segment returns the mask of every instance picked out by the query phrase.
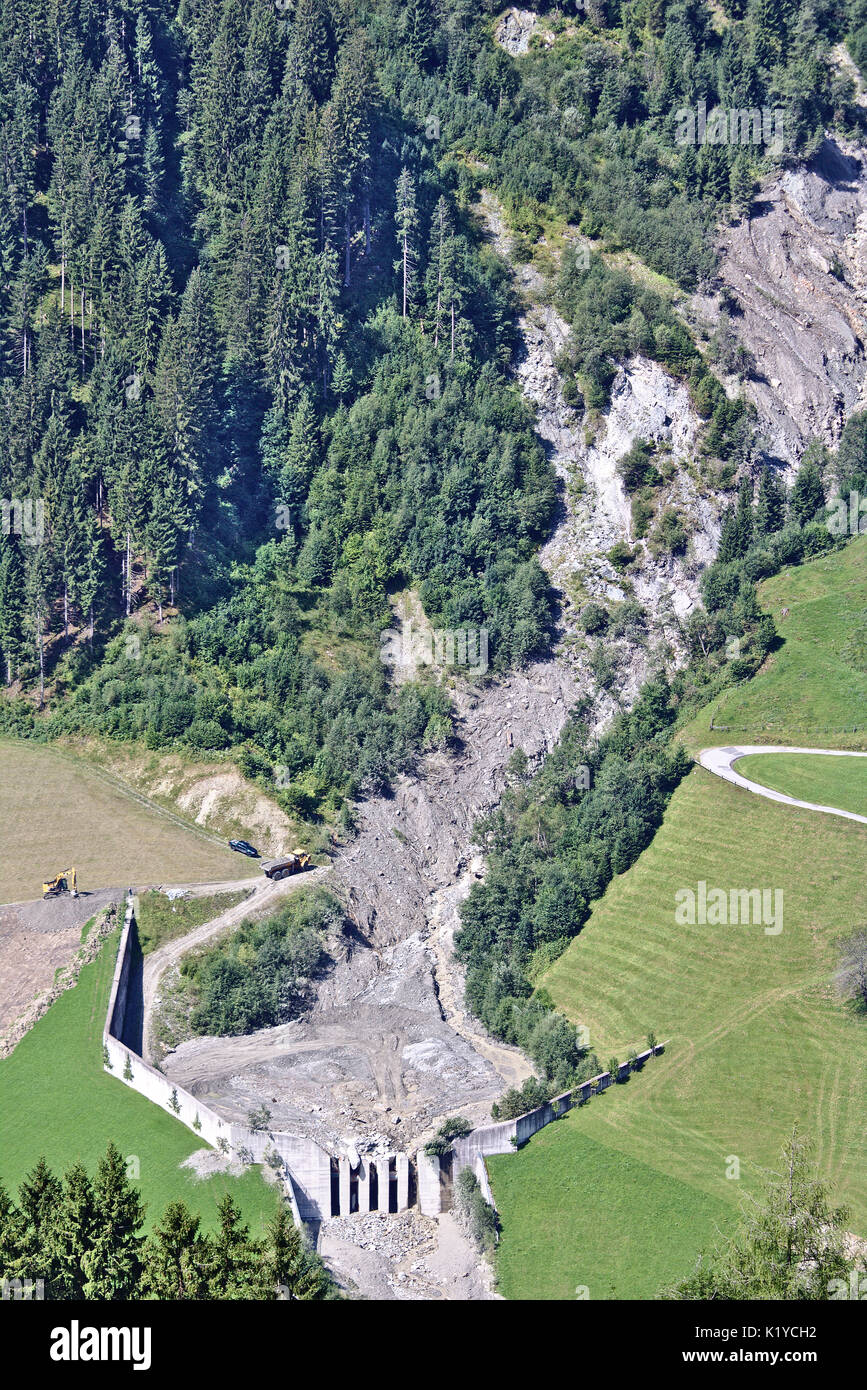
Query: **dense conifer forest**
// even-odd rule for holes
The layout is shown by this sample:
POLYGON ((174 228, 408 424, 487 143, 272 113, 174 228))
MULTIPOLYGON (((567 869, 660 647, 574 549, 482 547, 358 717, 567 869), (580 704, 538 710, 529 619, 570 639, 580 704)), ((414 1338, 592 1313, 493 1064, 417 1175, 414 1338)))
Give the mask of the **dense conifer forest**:
MULTIPOLYGON (((710 228, 720 209, 749 200, 765 151, 672 143, 676 107, 702 99, 784 107, 789 155, 809 153, 830 118, 856 129, 864 114, 821 58, 845 34, 856 56, 867 24, 865 5, 725 0, 723 26, 697 0, 593 0, 565 9, 577 42, 513 59, 491 40, 492 11, 464 0, 296 0, 145 0, 5 0, 0 11, 0 497, 0 659, 3 727, 20 733, 82 731, 232 753, 249 776, 288 768, 285 804, 300 815, 336 814, 349 796, 380 787, 421 748, 445 745, 451 730, 448 699, 430 684, 389 696, 376 639, 390 618, 388 593, 414 585, 434 623, 487 627, 494 670, 521 663, 547 646, 553 602, 535 555, 555 508, 554 477, 508 373, 516 311, 504 270, 484 246, 469 210, 482 181, 497 190, 520 234, 532 238, 552 212, 634 250, 652 267, 687 288, 713 276, 710 228)), ((618 357, 640 346, 688 379, 712 427, 709 449, 723 459, 743 448, 744 403, 726 401, 685 331, 659 298, 599 264, 580 277, 567 264, 558 293, 575 328, 574 394, 601 406, 618 357)))

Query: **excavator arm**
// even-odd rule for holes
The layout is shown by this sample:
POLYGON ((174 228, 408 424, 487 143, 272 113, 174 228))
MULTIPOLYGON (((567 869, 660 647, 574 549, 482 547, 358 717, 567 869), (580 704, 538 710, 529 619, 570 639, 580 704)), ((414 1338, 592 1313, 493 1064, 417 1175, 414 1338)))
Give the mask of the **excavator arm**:
POLYGON ((78 897, 77 886, 77 870, 73 867, 57 875, 52 879, 42 882, 43 898, 58 896, 68 891, 74 899, 78 897))

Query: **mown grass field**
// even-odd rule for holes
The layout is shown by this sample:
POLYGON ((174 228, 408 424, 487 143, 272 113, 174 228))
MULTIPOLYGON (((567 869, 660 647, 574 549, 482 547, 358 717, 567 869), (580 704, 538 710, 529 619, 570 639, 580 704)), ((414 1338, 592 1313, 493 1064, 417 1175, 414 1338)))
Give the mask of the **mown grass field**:
POLYGON ((236 1178, 219 1175, 202 1181, 178 1164, 203 1145, 197 1136, 160 1108, 102 1070, 102 1031, 115 963, 119 935, 109 938, 97 960, 83 968, 76 986, 62 995, 0 1066, 0 1180, 12 1193, 41 1154, 58 1175, 79 1158, 91 1173, 112 1139, 125 1157, 138 1157, 141 1195, 147 1204, 148 1226, 159 1217, 170 1200, 181 1199, 200 1214, 205 1230, 217 1227, 217 1203, 227 1190, 232 1192, 252 1230, 259 1233, 276 1208, 275 1189, 267 1187, 257 1167, 236 1178))
POLYGON ((671 1041, 668 1051, 610 1097, 599 1098, 545 1132, 545 1163, 536 1158, 543 1136, 494 1167, 493 1186, 505 1229, 497 1262, 506 1291, 512 1297, 571 1296, 547 1292, 580 1249, 585 1284, 605 1290, 612 1281, 619 1297, 648 1297, 657 1271, 688 1273, 722 1207, 736 1215, 739 1191, 756 1188, 762 1168, 773 1166, 795 1121, 816 1140, 818 1162, 839 1200, 852 1204, 852 1228, 867 1236, 867 1026, 840 1001, 833 985, 836 938, 867 920, 867 827, 775 805, 696 768, 677 791, 655 840, 632 869, 614 881, 578 938, 541 981, 564 1013, 589 1028, 591 1045, 603 1061, 642 1045, 649 1029, 671 1041), (783 889, 783 931, 767 936, 761 926, 686 926, 675 922, 675 891, 703 880, 710 886, 783 889), (606 1150, 610 1183, 623 1191, 612 1208, 597 1200, 598 1177, 591 1166, 581 1178, 588 1140, 606 1150), (630 1165, 636 1162, 656 1175, 661 1212, 668 1200, 690 1217, 682 1222, 656 1215, 630 1165), (635 1244, 648 1240, 656 1251, 655 1261, 631 1273, 635 1244), (740 1181, 725 1177, 730 1154, 740 1159, 740 1181), (529 1211, 535 1212, 533 1250, 524 1249, 529 1211), (564 1185, 562 1173, 573 1168, 576 1182, 564 1185))
POLYGON ((804 746, 867 749, 867 536, 854 539, 843 550, 774 576, 759 587, 759 604, 774 617, 781 643, 752 680, 728 688, 682 731, 683 742, 691 750, 734 742, 800 744, 804 746), (781 617, 783 608, 789 608, 788 617, 781 617))
MULTIPOLYGON (((615 879, 570 947, 540 981, 563 1012, 589 1028, 590 1042, 603 1063, 643 1044, 649 1030, 670 1041, 667 1052, 611 1095, 597 1099, 533 1138, 523 1151, 492 1162, 492 1184, 504 1227, 496 1264, 503 1292, 511 1298, 574 1298, 573 1283, 588 1285, 591 1297, 649 1297, 690 1270, 713 1229, 737 1221, 740 1194, 756 1190, 795 1122, 813 1139, 818 1167, 837 1201, 851 1206, 850 1228, 867 1237, 867 1024, 841 1000, 834 986, 838 938, 867 923, 867 826, 772 803, 696 767, 675 792, 659 832, 631 870, 615 879), (771 936, 760 925, 678 925, 675 894, 701 881, 710 887, 783 890, 783 930, 771 936), (740 1179, 727 1177, 734 1156, 740 1163, 740 1179)), ((688 748, 736 742, 733 731, 709 731, 710 718, 736 726, 741 741, 867 746, 867 562, 867 538, 837 554, 773 578, 761 588, 765 607, 791 610, 779 624, 785 640, 753 682, 730 690, 682 732, 688 748)), ((784 767, 784 776, 842 777, 837 770, 784 767)), ((848 782, 845 794, 806 797, 841 805, 859 789, 848 782)), ((772 776, 779 776, 779 759, 767 757, 772 776)))
POLYGON ((846 810, 867 817, 867 758, 837 758, 784 753, 751 755, 737 760, 734 769, 745 777, 798 799, 846 810))
MULTIPOLYGON (((528 1148, 516 1156, 500 1155, 486 1160, 506 1228, 497 1261, 498 1289, 506 1298, 532 1297, 537 1300, 598 1299, 652 1299, 659 1289, 673 1285, 693 1263, 697 1246, 714 1244, 719 1232, 730 1228, 732 1205, 698 1190, 694 1186, 590 1137, 584 1130, 584 1112, 574 1111, 536 1135, 528 1148), (550 1241, 551 1197, 557 1192, 557 1240, 550 1241)), ((613 1088, 593 1103, 615 1112, 627 1103, 628 1086, 613 1088)))
POLYGON ((72 756, 57 749, 24 741, 2 740, 0 752, 0 902, 28 901, 40 897, 43 877, 77 866, 79 888, 85 890, 133 884, 203 882, 257 875, 250 863, 195 827, 165 813, 72 756))

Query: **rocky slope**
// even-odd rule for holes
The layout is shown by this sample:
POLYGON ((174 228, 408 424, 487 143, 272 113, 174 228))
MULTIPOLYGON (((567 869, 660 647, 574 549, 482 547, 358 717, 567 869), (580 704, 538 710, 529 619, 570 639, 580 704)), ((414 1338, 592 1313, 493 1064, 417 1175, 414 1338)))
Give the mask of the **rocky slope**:
MULTIPOLYGON (((862 151, 840 139, 826 138, 810 163, 781 172, 764 184, 749 216, 721 232, 720 278, 738 305, 730 324, 755 361, 754 373, 744 383, 745 392, 756 405, 769 456, 791 469, 811 437, 835 444, 849 413, 867 408, 865 343, 867 339, 867 169, 862 151)), ((711 326, 720 321, 720 295, 697 297, 692 307, 711 326)))
MULTIPOLYGON (((591 422, 566 404, 556 362, 568 340, 570 329, 547 299, 542 277, 533 265, 518 262, 514 273, 515 285, 525 307, 519 319, 522 345, 515 374, 536 414, 538 431, 562 484, 562 507, 557 527, 539 556, 561 596, 563 619, 558 659, 570 664, 578 688, 595 698, 598 723, 603 726, 622 703, 629 703, 645 679, 657 646, 667 647, 677 660, 683 656, 679 625, 699 600, 698 574, 714 555, 719 533, 720 498, 701 490, 694 465, 700 423, 685 387, 656 363, 638 356, 620 367, 612 387, 610 404, 600 420, 591 422), (671 477, 658 494, 657 511, 672 506, 683 518, 691 537, 685 556, 653 556, 645 540, 635 540, 629 499, 617 471, 618 461, 636 439, 649 440, 671 455, 671 477), (605 637, 605 650, 616 671, 618 697, 599 687, 588 661, 596 644, 583 638, 579 623, 580 607, 591 597, 612 605, 632 597, 645 608, 644 633, 605 637), (636 558, 625 576, 612 564, 607 552, 619 541, 633 548, 636 558)), ((515 263, 512 244, 498 200, 485 190, 478 207, 494 248, 506 260, 515 263)))
MULTIPOLYGON (((564 600, 556 650, 551 658, 479 689, 465 680, 454 687, 459 744, 456 752, 428 754, 413 775, 399 779, 392 796, 371 798, 360 806, 358 834, 336 854, 330 881, 344 897, 352 927, 332 946, 332 965, 318 986, 316 1004, 304 1019, 241 1039, 196 1039, 183 1044, 163 1063, 168 1074, 236 1119, 264 1101, 277 1127, 312 1136, 335 1152, 411 1150, 445 1114, 460 1110, 476 1121, 487 1117, 492 1099, 530 1072, 523 1055, 486 1037, 462 1007, 463 986, 451 949, 461 901, 484 869, 473 842, 474 821, 497 803, 506 782, 508 761, 517 747, 537 762, 556 743, 570 708, 581 696, 591 699, 597 729, 639 689, 659 641, 677 642, 677 619, 696 601, 696 572, 713 545, 714 509, 699 496, 687 469, 698 427, 685 390, 653 363, 637 360, 620 372, 609 410, 591 438, 564 399, 555 361, 569 330, 542 298, 542 283, 531 266, 519 266, 515 274, 527 305, 521 320, 523 347, 514 370, 564 488, 556 526, 541 556, 564 600), (616 600, 626 596, 627 586, 603 553, 616 541, 631 540, 629 505, 614 467, 618 458, 637 436, 666 442, 679 462, 671 485, 694 525, 693 553, 684 560, 655 560, 642 548, 629 588, 647 608, 646 632, 606 640, 606 654, 618 678, 600 691, 592 660, 594 644, 579 637, 576 621, 579 604, 589 593, 616 600)), ((497 250, 510 253, 495 200, 486 197, 482 209, 497 250)))

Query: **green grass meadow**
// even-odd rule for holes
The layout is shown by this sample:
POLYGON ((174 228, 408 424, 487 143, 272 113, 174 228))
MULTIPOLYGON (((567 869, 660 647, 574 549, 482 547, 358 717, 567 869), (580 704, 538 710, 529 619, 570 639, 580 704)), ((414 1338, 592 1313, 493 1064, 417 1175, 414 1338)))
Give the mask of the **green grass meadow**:
MULTIPOLYGON (((590 1298, 650 1298, 691 1271, 702 1248, 738 1219, 741 1195, 757 1191, 795 1123, 812 1138, 818 1168, 836 1200, 851 1207, 850 1229, 867 1238, 867 1022, 840 998, 834 984, 838 938, 867 923, 867 826, 770 802, 696 767, 676 790, 654 840, 629 871, 614 879, 577 938, 539 981, 566 1016, 586 1026, 601 1063, 643 1046, 649 1030, 669 1042, 666 1052, 625 1083, 539 1133, 519 1153, 491 1160, 491 1179, 503 1226, 496 1264, 501 1290, 509 1298, 574 1298, 576 1285, 588 1286, 590 1298), (725 889, 766 888, 783 892, 783 929, 767 935, 762 925, 679 925, 675 893, 700 883, 725 889)), ((760 587, 761 604, 776 615, 783 642, 751 682, 730 688, 679 734, 690 749, 740 740, 858 748, 867 747, 867 544, 865 537, 833 555, 778 575, 760 587)), ((743 773, 805 799, 863 812, 867 769, 860 761, 766 755, 737 764, 743 773)))
MULTIPOLYGON (((731 1204, 707 1195, 686 1182, 587 1135, 584 1111, 573 1111, 538 1134, 521 1154, 490 1157, 486 1162, 506 1229, 497 1258, 498 1289, 506 1298, 546 1300, 652 1299, 659 1289, 673 1284, 692 1265, 697 1247, 714 1243, 720 1233, 729 1229, 733 1215, 731 1204), (556 1240, 549 1239, 552 1215, 556 1223, 556 1240)), ((627 1087, 616 1087, 590 1103, 614 1112, 628 1104, 627 1087)))
POLYGON ((777 754, 755 754, 738 759, 734 766, 738 773, 764 786, 795 798, 821 805, 837 807, 867 817, 867 758, 838 758, 814 755, 781 753, 777 754))
POLYGON ((758 586, 760 606, 774 617, 780 642, 753 679, 727 688, 682 732, 685 745, 692 750, 728 742, 799 744, 806 746, 867 749, 867 538, 856 538, 840 551, 784 571, 758 586))
POLYGON ((60 996, 6 1060, 0 1061, 0 1180, 12 1194, 41 1154, 58 1175, 76 1160, 82 1160, 92 1174, 109 1141, 113 1140, 125 1157, 138 1157, 140 1192, 147 1206, 147 1226, 159 1217, 170 1200, 181 1199, 201 1215, 203 1229, 216 1229, 218 1202, 228 1189, 234 1195, 254 1233, 258 1233, 276 1208, 275 1190, 266 1185, 257 1166, 247 1170, 241 1178, 219 1175, 201 1181, 179 1164, 204 1143, 169 1114, 102 1069, 102 1033, 120 933, 108 939, 96 961, 83 967, 77 985, 60 996))

